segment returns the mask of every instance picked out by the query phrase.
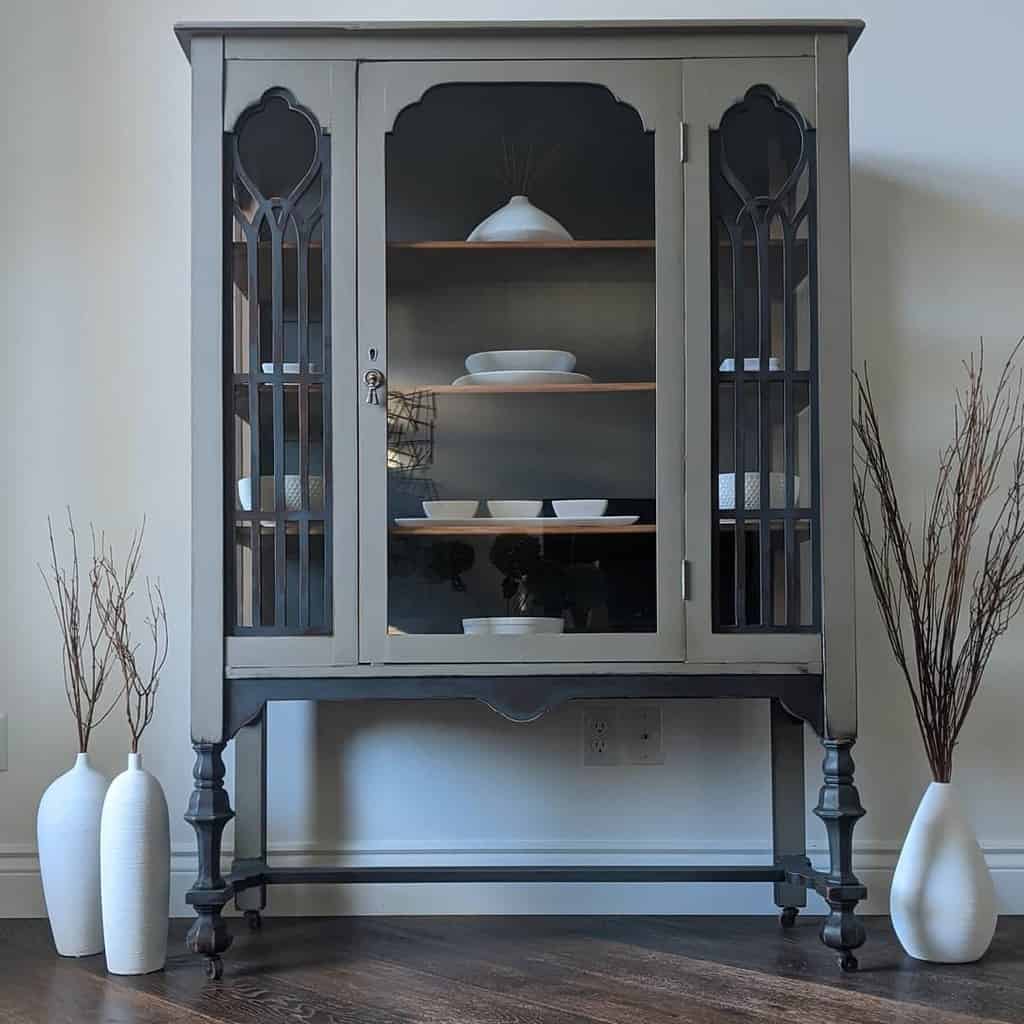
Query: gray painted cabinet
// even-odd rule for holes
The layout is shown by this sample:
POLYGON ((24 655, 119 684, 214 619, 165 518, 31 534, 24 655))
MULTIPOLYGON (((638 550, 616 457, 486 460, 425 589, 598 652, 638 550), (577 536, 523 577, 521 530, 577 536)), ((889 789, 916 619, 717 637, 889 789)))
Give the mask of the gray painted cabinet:
MULTIPOLYGON (((199 916, 188 941, 217 975, 228 938, 219 910, 233 896, 257 923, 267 883, 289 880, 266 865, 266 702, 287 699, 476 699, 522 721, 570 698, 752 697, 771 702, 776 859, 759 874, 723 868, 716 878, 773 881, 787 922, 815 887, 831 904, 823 936, 850 968, 864 933, 852 910, 863 894, 848 857, 859 806, 849 753, 856 731, 851 520, 849 190, 846 60, 860 22, 647 22, 614 24, 180 25, 176 32, 192 64, 192 728, 198 784, 189 809, 203 864, 190 898, 199 916), (820 734, 827 753, 820 808, 833 855, 830 872, 811 870, 803 836, 802 722, 820 734), (219 871, 220 833, 234 814, 224 790, 221 751, 236 737, 236 861, 227 879, 219 871)), ((359 881, 352 872, 322 872, 313 881, 359 881)), ((417 879, 467 880, 455 870, 417 879)))

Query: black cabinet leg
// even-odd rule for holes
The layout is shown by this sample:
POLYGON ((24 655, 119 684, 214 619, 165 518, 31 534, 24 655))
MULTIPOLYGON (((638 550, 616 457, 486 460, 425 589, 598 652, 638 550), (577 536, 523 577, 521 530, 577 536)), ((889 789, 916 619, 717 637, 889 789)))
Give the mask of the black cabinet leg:
POLYGON ((220 979, 223 969, 220 954, 230 946, 232 939, 221 913, 232 893, 220 870, 222 833, 233 814, 223 783, 225 771, 222 755, 225 743, 193 743, 196 759, 194 770, 194 786, 185 818, 194 828, 197 840, 199 865, 197 877, 185 900, 196 909, 197 918, 186 937, 186 949, 206 957, 206 974, 212 979, 220 979))
MULTIPOLYGON (((803 722, 790 714, 779 700, 770 701, 771 787, 772 805, 773 858, 776 864, 785 859, 792 864, 795 858, 801 858, 809 869, 810 864, 806 856, 806 823, 803 722)), ((804 886, 778 881, 774 886, 774 901, 781 910, 780 923, 785 928, 792 927, 796 920, 799 908, 806 906, 806 890, 804 886)))
POLYGON ((825 945, 839 952, 839 964, 844 971, 856 970, 858 963, 853 951, 863 944, 866 936, 863 924, 855 912, 856 904, 866 896, 866 891, 853 872, 853 830, 858 820, 865 814, 854 781, 854 762, 851 754, 852 740, 835 740, 826 738, 822 740, 825 750, 823 765, 824 779, 815 813, 824 823, 829 843, 830 865, 826 878, 824 896, 831 910, 822 925, 821 938, 825 945))

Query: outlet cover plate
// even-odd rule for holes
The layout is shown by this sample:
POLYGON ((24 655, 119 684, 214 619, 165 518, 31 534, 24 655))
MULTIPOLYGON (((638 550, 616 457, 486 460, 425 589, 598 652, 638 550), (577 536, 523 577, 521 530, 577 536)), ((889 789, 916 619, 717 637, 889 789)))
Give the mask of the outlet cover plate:
POLYGON ((663 764, 665 760, 663 744, 662 709, 658 704, 636 704, 630 702, 618 710, 617 731, 626 763, 636 765, 663 764))
POLYGON ((599 766, 616 765, 621 763, 617 725, 617 709, 611 705, 588 705, 583 711, 583 763, 588 766, 599 766))

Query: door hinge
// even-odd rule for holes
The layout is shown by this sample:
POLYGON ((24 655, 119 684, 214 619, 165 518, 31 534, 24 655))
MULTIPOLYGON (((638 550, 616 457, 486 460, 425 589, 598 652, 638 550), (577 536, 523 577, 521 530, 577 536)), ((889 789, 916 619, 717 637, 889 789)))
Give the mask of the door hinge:
POLYGON ((687 123, 680 121, 680 163, 685 163, 688 158, 688 134, 687 123))
POLYGON ((687 561, 683 560, 681 563, 681 575, 680 579, 681 585, 681 596, 684 601, 688 599, 688 593, 687 578, 688 574, 687 567, 687 561))

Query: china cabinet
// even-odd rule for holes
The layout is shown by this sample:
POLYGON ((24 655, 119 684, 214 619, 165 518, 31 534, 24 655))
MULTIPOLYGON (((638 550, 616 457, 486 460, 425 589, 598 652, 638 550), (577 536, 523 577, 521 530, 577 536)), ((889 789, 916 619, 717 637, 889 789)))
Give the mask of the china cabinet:
POLYGON ((230 939, 220 912, 231 898, 257 926, 268 885, 293 882, 694 881, 771 882, 786 926, 813 888, 829 904, 821 935, 848 970, 865 935, 854 909, 865 892, 852 870, 852 828, 862 813, 850 753, 856 734, 852 561, 847 55, 861 22, 627 22, 598 24, 179 24, 176 33, 192 65, 192 551, 192 737, 197 756, 188 818, 198 837, 201 870, 188 898, 198 914, 188 940, 216 977, 230 939), (266 704, 279 700, 475 699, 520 722, 573 699, 760 698, 770 708, 774 862, 754 867, 276 868, 266 856, 266 704), (829 868, 811 868, 804 833, 803 724, 810 724, 826 751, 818 813, 829 835, 829 868), (222 830, 236 814, 234 860, 226 876, 220 864, 222 830), (223 785, 225 745, 235 741, 234 810, 223 785))

